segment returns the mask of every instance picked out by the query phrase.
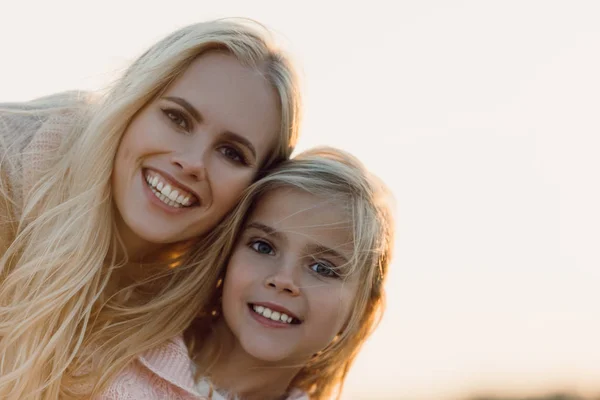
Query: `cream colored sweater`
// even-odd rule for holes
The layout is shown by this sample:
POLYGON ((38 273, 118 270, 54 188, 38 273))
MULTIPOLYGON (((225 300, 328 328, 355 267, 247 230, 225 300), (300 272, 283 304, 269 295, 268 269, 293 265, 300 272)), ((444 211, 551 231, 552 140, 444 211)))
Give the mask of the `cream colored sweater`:
POLYGON ((91 98, 89 94, 81 92, 65 92, 23 103, 0 103, 0 253, 4 252, 14 238, 16 228, 25 199, 35 183, 50 167, 57 156, 63 140, 73 127, 75 123, 79 123, 82 112, 90 104, 91 98))

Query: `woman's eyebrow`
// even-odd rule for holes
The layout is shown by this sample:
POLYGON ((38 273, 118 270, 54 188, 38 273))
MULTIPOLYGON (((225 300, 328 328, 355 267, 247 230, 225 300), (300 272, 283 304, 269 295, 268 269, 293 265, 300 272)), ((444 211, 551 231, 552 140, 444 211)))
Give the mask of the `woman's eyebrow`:
MULTIPOLYGON (((197 123, 203 122, 203 117, 201 113, 191 104, 185 99, 180 97, 174 96, 164 96, 163 99, 174 102, 182 107, 195 119, 197 123)), ((225 131, 224 136, 229 140, 237 142, 246 147, 251 152, 254 159, 256 159, 257 155, 256 150, 253 144, 245 137, 241 135, 234 132, 229 131, 225 131)))
POLYGON ((180 97, 174 96, 164 96, 163 99, 171 101, 178 104, 182 107, 199 123, 203 120, 203 118, 200 112, 192 105, 185 99, 180 97))
POLYGON ((252 143, 246 138, 245 137, 238 134, 230 131, 227 131, 222 134, 229 140, 234 141, 239 143, 244 146, 249 150, 255 160, 257 157, 256 150, 252 143))

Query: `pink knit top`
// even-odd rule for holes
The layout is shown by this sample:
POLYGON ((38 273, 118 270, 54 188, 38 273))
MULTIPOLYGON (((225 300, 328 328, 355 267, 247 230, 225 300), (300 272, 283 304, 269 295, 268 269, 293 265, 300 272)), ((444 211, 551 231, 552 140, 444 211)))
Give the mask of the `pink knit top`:
MULTIPOLYGON (((115 378, 111 384, 96 400, 163 400, 167 399, 180 400, 209 400, 208 391, 195 384, 192 373, 192 362, 189 357, 187 348, 182 337, 178 336, 157 347, 150 350, 141 355, 130 364, 115 378)), ((293 390, 286 400, 309 400, 308 396, 300 390, 293 390)), ((218 393, 213 395, 212 400, 224 399, 218 393)))
POLYGON ((113 381, 109 386, 96 400, 132 400, 143 399, 152 400, 157 399, 190 400, 207 399, 196 392, 192 374, 191 363, 186 347, 181 337, 178 337, 144 353, 127 366, 113 381))

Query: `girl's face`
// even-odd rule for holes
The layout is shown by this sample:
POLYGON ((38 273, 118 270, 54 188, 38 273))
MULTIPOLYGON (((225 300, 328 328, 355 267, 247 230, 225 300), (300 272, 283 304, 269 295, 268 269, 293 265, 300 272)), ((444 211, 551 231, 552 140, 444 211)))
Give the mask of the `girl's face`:
POLYGON ((120 217, 119 228, 126 244, 144 245, 160 243, 174 243, 195 237, 209 231, 235 205, 242 191, 253 181, 258 168, 274 147, 280 127, 280 117, 277 94, 260 72, 243 66, 231 55, 220 53, 207 53, 193 62, 186 71, 171 84, 163 94, 145 106, 132 120, 125 132, 116 155, 112 180, 115 201, 120 217))
POLYGON ((343 328, 349 317, 358 286, 356 275, 343 278, 345 265, 353 253, 351 225, 346 212, 333 202, 296 189, 277 189, 261 199, 249 219, 237 243, 227 268, 222 301, 223 313, 226 324, 236 340, 238 350, 261 362, 291 365, 303 364, 316 353, 326 347, 343 328))

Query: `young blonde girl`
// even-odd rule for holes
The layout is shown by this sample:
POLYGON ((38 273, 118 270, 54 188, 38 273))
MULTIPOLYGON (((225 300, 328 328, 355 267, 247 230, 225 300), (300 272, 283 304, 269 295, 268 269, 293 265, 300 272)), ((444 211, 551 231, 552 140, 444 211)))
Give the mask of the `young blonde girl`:
POLYGON ((192 25, 176 31, 146 51, 104 97, 75 93, 56 95, 25 104, 0 104, 0 399, 51 399, 87 396, 102 389, 134 356, 183 331, 197 313, 188 304, 204 304, 212 292, 218 273, 203 265, 212 265, 210 247, 219 235, 217 224, 235 206, 243 190, 265 170, 288 158, 297 140, 300 109, 297 78, 287 57, 276 47, 266 29, 250 22, 223 20, 192 25))
POLYGON ((393 224, 387 191, 355 158, 339 150, 326 148, 308 151, 283 164, 248 189, 239 205, 222 226, 220 244, 211 250, 222 253, 213 270, 224 269, 209 306, 185 332, 185 343, 180 335, 146 352, 121 372, 100 398, 106 400, 132 398, 215 399, 237 398, 246 400, 299 399, 324 400, 340 393, 348 371, 363 343, 376 326, 383 310, 384 290, 383 286, 389 265, 393 241, 393 224))

